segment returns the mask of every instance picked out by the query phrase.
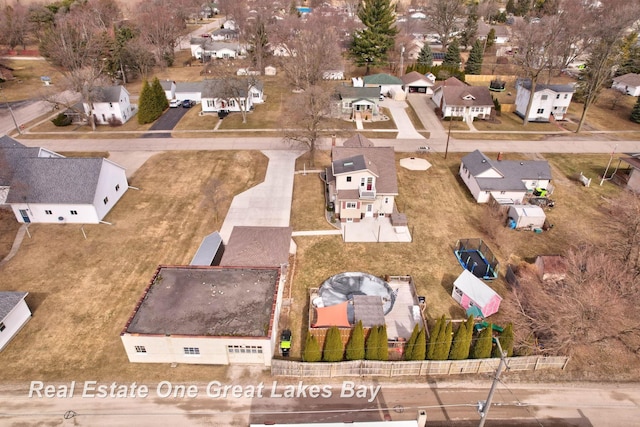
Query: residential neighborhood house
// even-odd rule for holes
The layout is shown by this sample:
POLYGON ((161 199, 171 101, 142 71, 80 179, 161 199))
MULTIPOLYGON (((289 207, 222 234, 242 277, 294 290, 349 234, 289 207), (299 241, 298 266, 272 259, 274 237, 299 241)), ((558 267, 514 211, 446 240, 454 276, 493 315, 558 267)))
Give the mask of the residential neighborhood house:
POLYGON ((6 204, 10 206, 18 222, 25 223, 100 223, 129 188, 124 168, 105 158, 68 158, 44 148, 27 147, 4 135, 0 140, 0 160, 6 167, 0 177, 0 204, 6 204))
POLYGON ((462 158, 459 174, 475 200, 479 203, 487 203, 492 196, 499 204, 521 204, 527 194, 537 188, 549 189, 551 179, 551 170, 547 161, 532 160, 528 161, 510 160, 492 160, 478 150, 476 150, 462 158))
POLYGON ((338 87, 336 92, 339 100, 341 114, 345 115, 349 115, 353 118, 360 114, 363 119, 369 119, 379 114, 379 108, 378 106, 380 94, 378 87, 356 87, 343 85, 338 87))
MULTIPOLYGON (((574 85, 568 84, 544 84, 538 83, 535 88, 535 92, 532 106, 528 118, 529 121, 538 122, 548 122, 554 120, 563 120, 571 101, 575 89, 574 85)), ((516 83, 516 115, 525 118, 531 90, 531 81, 528 79, 519 79, 516 83)))
POLYGON ((238 57, 243 54, 244 51, 237 42, 231 42, 215 41, 208 38, 201 38, 192 38, 190 42, 191 53, 192 57, 206 62, 214 58, 219 59, 233 59, 238 57))
POLYGON ((161 86, 165 92, 165 94, 168 100, 172 100, 175 99, 176 86, 176 82, 171 80, 161 80, 160 82, 161 86))
POLYGON ((432 100, 440 109, 442 117, 462 117, 465 122, 471 122, 475 119, 484 119, 489 117, 494 106, 492 98, 489 89, 484 86, 470 86, 462 82, 455 77, 451 77, 443 82, 434 89, 432 100))
POLYGON ((640 96, 640 74, 632 73, 629 73, 613 78, 612 88, 616 89, 621 92, 632 96, 636 97, 640 96))
POLYGON ((190 100, 199 103, 202 97, 202 93, 204 89, 204 81, 198 81, 196 82, 176 82, 174 95, 175 99, 182 100, 190 100))
POLYGON ((25 300, 29 292, 9 292, 5 291, 0 293, 0 350, 1 352, 10 341, 28 321, 31 317, 31 312, 25 300))
POLYGON ((135 113, 135 108, 130 102, 130 94, 124 86, 119 86, 102 87, 96 88, 93 102, 83 102, 83 107, 84 111, 87 116, 93 116, 95 124, 125 124, 135 113))
POLYGON ((411 71, 413 72, 408 73, 401 77, 405 94, 412 93, 420 93, 429 95, 433 95, 433 87, 435 83, 435 76, 429 72, 429 75, 424 75, 416 71, 411 71))
MULTIPOLYGON (((395 162, 394 147, 349 147, 350 143, 345 142, 346 146, 340 147, 336 146, 332 147, 332 161, 331 166, 325 170, 325 181, 328 187, 329 201, 334 204, 336 218, 343 222, 357 222, 362 219, 383 216, 390 217, 394 210, 395 198, 398 194, 398 187, 395 162)), ((364 137, 357 135, 350 139, 364 137)))
POLYGON ((364 87, 376 87, 380 88, 380 95, 382 95, 397 100, 405 100, 405 94, 403 88, 403 81, 398 77, 383 73, 379 74, 369 75, 363 77, 363 83, 364 87))
POLYGON ((203 112, 236 111, 249 111, 253 109, 255 104, 259 104, 264 102, 263 83, 259 81, 255 84, 250 86, 242 80, 234 80, 232 84, 224 80, 219 79, 217 80, 205 80, 202 85, 201 104, 203 112), (228 86, 231 84, 235 85, 232 87, 228 86))

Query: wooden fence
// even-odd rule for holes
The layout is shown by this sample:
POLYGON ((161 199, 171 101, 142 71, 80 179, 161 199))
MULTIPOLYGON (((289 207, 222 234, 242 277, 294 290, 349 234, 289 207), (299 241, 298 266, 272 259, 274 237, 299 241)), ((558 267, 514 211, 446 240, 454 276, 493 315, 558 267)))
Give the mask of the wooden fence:
MULTIPOLYGON (((448 375, 482 373, 488 373, 493 372, 497 369, 500 359, 496 358, 478 359, 435 361, 431 360, 419 361, 396 361, 390 362, 363 360, 328 363, 323 362, 315 363, 308 363, 296 361, 277 359, 272 359, 271 372, 272 376, 282 376, 304 378, 322 378, 372 376, 385 377, 428 375, 448 375)), ((513 371, 533 371, 543 369, 565 369, 570 357, 525 356, 506 358, 507 368, 513 371)))

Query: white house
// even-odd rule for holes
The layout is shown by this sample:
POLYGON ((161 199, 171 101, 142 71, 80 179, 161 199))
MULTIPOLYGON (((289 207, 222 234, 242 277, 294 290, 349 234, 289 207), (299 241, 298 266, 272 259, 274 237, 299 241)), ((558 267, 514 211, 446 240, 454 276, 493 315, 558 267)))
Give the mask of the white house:
POLYGON ((234 29, 221 28, 212 32, 210 38, 215 41, 223 41, 238 40, 238 31, 234 29))
POLYGON ((201 104, 203 112, 234 111, 248 111, 253 109, 255 104, 264 103, 263 83, 259 81, 250 86, 245 79, 219 80, 204 80, 203 85, 201 104))
POLYGON ((465 122, 470 122, 477 118, 484 119, 489 117, 494 106, 492 98, 489 89, 483 86, 470 86, 462 82, 455 77, 451 77, 435 88, 433 94, 432 101, 442 110, 442 117, 462 117, 465 122))
POLYGON ((128 184, 124 168, 104 158, 66 158, 54 152, 40 148, 26 147, 4 135, 0 140, 0 152, 5 159, 8 166, 8 173, 3 175, 0 188, 8 189, 4 202, 10 206, 17 220, 22 223, 99 223, 115 205, 128 189, 128 184))
POLYGON ((279 309, 281 303, 285 279, 278 268, 248 268, 193 266, 166 267, 160 266, 138 302, 134 311, 121 334, 121 339, 130 362, 149 363, 214 364, 220 365, 247 364, 270 366, 272 357, 277 346, 279 309))
POLYGON ((215 41, 208 38, 192 38, 190 42, 191 56, 200 60, 208 60, 213 58, 222 59, 232 59, 236 58, 242 54, 243 50, 237 42, 231 42, 215 41))
POLYGON ((370 75, 362 77, 363 81, 364 87, 380 87, 380 94, 396 100, 405 100, 405 93, 403 89, 403 82, 400 78, 387 74, 382 73, 378 74, 370 75))
POLYGON ((25 301, 28 292, 0 292, 0 351, 2 351, 9 342, 27 322, 31 317, 31 312, 25 301))
POLYGON ((486 40, 487 36, 491 29, 493 29, 495 34, 494 44, 499 45, 505 44, 509 42, 511 35, 510 26, 506 25, 489 25, 483 21, 479 21, 478 24, 477 35, 478 39, 482 41, 486 40))
POLYGON ((426 75, 421 74, 416 71, 411 71, 413 72, 408 73, 401 77, 403 84, 403 88, 406 94, 411 93, 420 93, 429 95, 433 95, 433 87, 435 83, 435 78, 432 74, 426 75))
POLYGON ((613 83, 611 87, 623 93, 636 97, 640 96, 640 74, 632 73, 627 73, 627 74, 613 78, 613 83))
POLYGON ((172 100, 176 98, 175 96, 176 88, 176 83, 175 81, 167 80, 161 80, 160 83, 163 89, 168 100, 172 100))
MULTIPOLYGON (((571 101, 575 89, 574 85, 568 84, 553 84, 549 85, 537 83, 535 88, 535 92, 532 106, 529 115, 528 120, 534 122, 548 122, 552 120, 563 120, 571 101)), ((525 117, 531 91, 531 81, 527 79, 519 79, 516 85, 516 114, 523 118, 525 117)))
POLYGON ((492 197, 501 204, 522 204, 523 200, 528 192, 532 192, 536 188, 548 188, 551 180, 551 170, 547 161, 492 160, 476 149, 475 151, 463 157, 459 170, 459 174, 475 200, 479 203, 486 203, 492 197))
POLYGON ((232 30, 236 30, 236 24, 234 20, 228 19, 223 23, 222 28, 225 29, 232 30))
POLYGON ((379 111, 379 106, 378 108, 380 93, 379 88, 375 87, 365 87, 339 86, 336 91, 340 102, 340 110, 342 114, 361 114, 365 119, 373 115, 378 115, 379 111))
POLYGON ((372 218, 382 216, 390 217, 394 210, 394 202, 398 192, 397 176, 394 151, 394 147, 376 147, 362 135, 356 135, 350 139, 358 138, 366 141, 358 146, 351 146, 350 140, 346 140, 343 147, 332 146, 332 161, 331 166, 325 170, 325 181, 328 187, 330 202, 334 203, 335 215, 342 222, 357 222, 364 218, 372 218))
POLYGON ((85 113, 89 116, 93 115, 96 124, 109 124, 110 122, 117 121, 121 124, 127 122, 135 113, 130 101, 130 95, 126 88, 118 85, 119 86, 103 87, 97 88, 94 100, 92 103, 83 102, 83 106, 85 113))
POLYGON ((175 85, 175 91, 174 95, 176 99, 183 100, 190 100, 200 102, 202 97, 202 93, 204 89, 204 84, 203 80, 198 82, 177 82, 175 85))

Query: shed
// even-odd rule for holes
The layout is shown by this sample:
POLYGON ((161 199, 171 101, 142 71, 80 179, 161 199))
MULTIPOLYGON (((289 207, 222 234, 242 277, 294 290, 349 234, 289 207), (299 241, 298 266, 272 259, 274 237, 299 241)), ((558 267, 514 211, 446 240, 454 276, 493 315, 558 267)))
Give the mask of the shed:
POLYGON ((485 318, 497 312, 502 299, 494 290, 468 270, 464 270, 453 283, 452 297, 466 310, 470 307, 477 307, 485 318))
POLYGON ((29 292, 0 292, 0 352, 26 323, 31 318, 31 312, 26 303, 25 299, 29 292))
POLYGON ((546 216, 543 209, 539 206, 533 205, 513 205, 509 207, 508 214, 509 221, 508 222, 508 226, 513 229, 530 228, 528 229, 542 228, 546 219, 546 216))
POLYGON ((264 75, 271 76, 275 76, 277 72, 276 67, 272 66, 273 65, 269 65, 265 67, 264 71, 264 75))
POLYGON ((545 255, 536 257, 535 264, 537 268, 540 279, 544 281, 561 281, 565 279, 568 267, 566 258, 560 255, 545 255))
POLYGON ((219 265, 224 251, 224 247, 222 238, 219 232, 214 232, 209 235, 205 236, 191 262, 190 265, 203 266, 219 265))

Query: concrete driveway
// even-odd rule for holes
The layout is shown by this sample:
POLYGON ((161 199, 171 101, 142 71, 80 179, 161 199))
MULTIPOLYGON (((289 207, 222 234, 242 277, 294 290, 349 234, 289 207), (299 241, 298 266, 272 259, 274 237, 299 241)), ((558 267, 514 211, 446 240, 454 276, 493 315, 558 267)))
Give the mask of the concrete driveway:
POLYGON ((412 93, 407 95, 407 101, 412 107, 425 127, 430 133, 430 139, 442 139, 446 138, 446 132, 435 113, 435 104, 432 102, 431 97, 423 94, 412 93))
POLYGON ((406 112, 407 104, 405 101, 398 101, 390 99, 386 99, 380 102, 381 106, 388 108, 398 130, 397 139, 425 139, 425 137, 418 133, 406 112))
POLYGON ((220 233, 225 243, 229 240, 233 226, 260 226, 285 227, 289 226, 295 166, 295 160, 304 152, 300 151, 289 151, 273 150, 275 151, 262 151, 269 159, 265 180, 256 186, 234 197, 221 228, 220 233))

